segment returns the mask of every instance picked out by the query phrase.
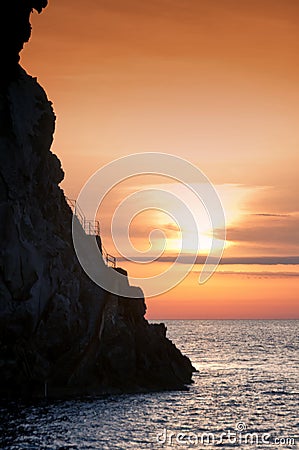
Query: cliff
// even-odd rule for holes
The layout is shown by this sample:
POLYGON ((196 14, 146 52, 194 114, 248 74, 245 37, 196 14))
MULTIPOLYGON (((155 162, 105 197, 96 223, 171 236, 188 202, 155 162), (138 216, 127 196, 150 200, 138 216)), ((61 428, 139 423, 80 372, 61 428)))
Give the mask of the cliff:
POLYGON ((43 395, 46 386, 48 395, 55 395, 178 389, 191 382, 193 368, 189 360, 167 339, 165 326, 149 324, 144 317, 146 306, 140 289, 140 298, 123 298, 106 292, 96 285, 86 276, 78 262, 73 247, 71 231, 72 212, 59 185, 64 176, 59 159, 50 151, 55 125, 55 116, 51 104, 41 86, 18 65, 20 51, 30 35, 29 17, 32 7, 40 12, 47 2, 37 0, 20 2, 9 1, 5 7, 6 20, 10 26, 9 44, 1 42, 4 63, 0 82, 0 394, 43 395))

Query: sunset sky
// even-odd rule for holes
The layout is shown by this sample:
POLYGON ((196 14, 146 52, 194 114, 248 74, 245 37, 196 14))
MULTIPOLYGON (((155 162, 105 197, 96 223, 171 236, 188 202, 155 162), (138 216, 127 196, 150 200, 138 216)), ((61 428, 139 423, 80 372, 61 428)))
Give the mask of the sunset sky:
MULTIPOLYGON (((201 267, 198 263, 185 280, 172 290, 158 297, 147 299, 148 310, 147 317, 154 319, 181 318, 299 318, 299 154, 298 150, 299 136, 299 0, 84 0, 51 0, 42 15, 32 14, 33 34, 21 55, 21 64, 32 75, 37 77, 53 103, 57 118, 55 138, 52 150, 60 157, 66 175, 62 187, 68 197, 76 198, 84 184, 95 171, 116 158, 134 153, 150 152, 165 152, 185 158, 201 169, 214 184, 224 205, 227 221, 227 243, 222 263, 211 279, 204 285, 199 285, 197 279, 201 267)), ((179 234, 170 218, 157 212, 140 214, 132 224, 131 237, 137 248, 147 248, 150 229, 161 228, 169 238, 164 257, 152 265, 121 262, 122 267, 135 274, 160 272, 168 263, 168 257, 176 253, 179 234)), ((114 206, 133 189, 164 186, 167 180, 157 177, 136 178, 113 189, 99 211, 104 245, 110 252, 115 252, 108 231, 114 206)), ((203 252, 209 243, 208 230, 203 227, 201 233, 203 252)), ((174 190, 181 188, 172 182, 174 190)))

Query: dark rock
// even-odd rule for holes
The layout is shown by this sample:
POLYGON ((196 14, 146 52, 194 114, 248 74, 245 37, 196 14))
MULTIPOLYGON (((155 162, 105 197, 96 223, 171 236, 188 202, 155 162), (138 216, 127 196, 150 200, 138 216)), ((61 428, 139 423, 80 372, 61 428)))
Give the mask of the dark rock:
MULTIPOLYGON (((59 159, 50 150, 53 138, 55 119, 51 103, 35 79, 31 77, 17 64, 19 51, 30 36, 29 14, 33 7, 39 11, 46 5, 46 1, 4 2, 4 16, 11 25, 8 44, 4 54, 6 80, 0 84, 0 340, 0 393, 19 395, 43 395, 46 382, 49 396, 79 393, 138 391, 142 390, 182 388, 191 381, 193 366, 166 337, 165 325, 150 325, 144 318, 146 309, 142 291, 136 287, 129 288, 136 298, 118 297, 108 293, 93 283, 83 271, 77 259, 73 248, 71 231, 72 213, 59 186, 64 176, 59 159)), ((120 273, 127 275, 123 269, 117 268, 120 273)), ((101 239, 97 241, 101 250, 101 239)))
POLYGON ((33 9, 40 13, 47 5, 47 0, 3 0, 1 3, 1 19, 2 21, 0 29, 1 68, 1 80, 9 80, 16 77, 18 72, 17 67, 20 52, 23 48, 24 43, 29 41, 31 33, 30 15, 33 9))

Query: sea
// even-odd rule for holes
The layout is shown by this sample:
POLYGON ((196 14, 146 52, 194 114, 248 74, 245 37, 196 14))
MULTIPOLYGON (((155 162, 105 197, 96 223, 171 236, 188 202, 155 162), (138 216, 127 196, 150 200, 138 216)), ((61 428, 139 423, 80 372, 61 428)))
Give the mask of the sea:
POLYGON ((293 320, 262 321, 240 320, 167 320, 168 337, 191 359, 194 366, 198 371, 194 375, 194 383, 186 390, 182 391, 113 396, 54 401, 47 400, 31 403, 13 402, 0 404, 0 449, 137 449, 181 449, 186 448, 209 449, 215 448, 266 449, 299 449, 299 321, 293 320))

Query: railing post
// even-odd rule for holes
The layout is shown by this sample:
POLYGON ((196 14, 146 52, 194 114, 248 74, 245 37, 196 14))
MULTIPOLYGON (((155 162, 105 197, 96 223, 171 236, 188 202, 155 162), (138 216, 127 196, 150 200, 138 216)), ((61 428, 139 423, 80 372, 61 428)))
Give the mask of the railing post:
MULTIPOLYGON (((100 221, 95 219, 91 220, 87 220, 81 208, 77 201, 66 197, 65 198, 82 227, 85 234, 100 236, 100 221)), ((116 257, 112 256, 105 250, 102 245, 102 255, 103 259, 108 267, 110 263, 115 269, 116 265, 116 257)))

